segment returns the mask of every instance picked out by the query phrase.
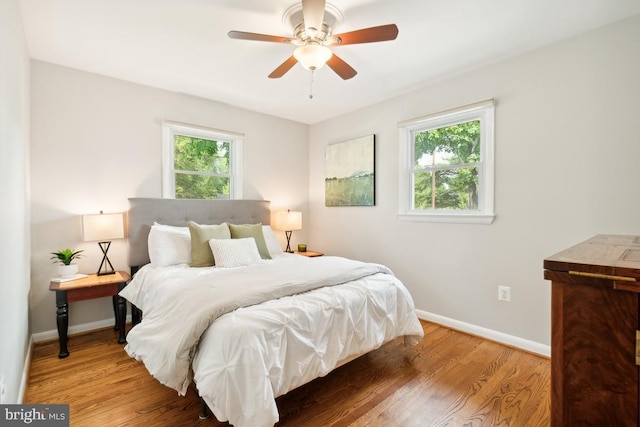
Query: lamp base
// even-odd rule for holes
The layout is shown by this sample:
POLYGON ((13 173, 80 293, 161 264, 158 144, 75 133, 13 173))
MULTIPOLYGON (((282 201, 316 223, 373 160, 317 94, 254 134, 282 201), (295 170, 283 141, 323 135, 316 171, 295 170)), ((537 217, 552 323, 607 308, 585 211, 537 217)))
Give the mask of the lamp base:
POLYGON ((292 231, 285 231, 285 235, 287 240, 287 245, 285 251, 285 252, 289 253, 293 253, 290 246, 290 239, 292 235, 292 231))
POLYGON ((116 273, 115 270, 111 270, 109 271, 100 271, 96 273, 98 275, 96 276, 101 276, 114 274, 116 273))
POLYGON ((107 256, 107 253, 111 243, 109 240, 104 242, 100 242, 98 243, 103 253, 103 257, 97 272, 97 275, 100 276, 106 275, 115 274, 115 271, 110 261, 107 256), (110 270, 106 268, 109 266, 110 270))

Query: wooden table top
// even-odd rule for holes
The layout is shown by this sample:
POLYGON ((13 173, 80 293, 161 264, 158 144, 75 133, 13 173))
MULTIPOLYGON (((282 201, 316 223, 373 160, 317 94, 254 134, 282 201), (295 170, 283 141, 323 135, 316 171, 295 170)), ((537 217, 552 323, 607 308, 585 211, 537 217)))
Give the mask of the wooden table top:
POLYGON ((294 251, 293 253, 298 255, 310 257, 314 257, 323 256, 324 254, 319 252, 311 251, 306 251, 302 252, 298 251, 294 251))
POLYGON ((640 236, 632 235, 603 235, 595 236, 583 242, 549 257, 544 260, 544 268, 548 270, 570 272, 568 271, 597 273, 616 276, 625 276, 631 278, 640 278, 640 236))
POLYGON ((103 275, 99 276, 96 274, 91 274, 86 277, 70 281, 62 282, 56 282, 54 281, 50 282, 49 290, 54 291, 70 290, 91 287, 123 283, 129 280, 130 276, 127 272, 121 271, 117 271, 113 274, 103 275))

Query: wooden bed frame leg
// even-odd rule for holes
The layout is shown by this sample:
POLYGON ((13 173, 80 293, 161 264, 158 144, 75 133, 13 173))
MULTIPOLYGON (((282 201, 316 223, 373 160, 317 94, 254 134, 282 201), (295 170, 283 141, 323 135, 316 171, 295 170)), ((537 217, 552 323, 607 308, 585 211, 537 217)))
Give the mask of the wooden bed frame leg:
POLYGON ((208 407, 206 403, 202 397, 200 397, 201 401, 201 412, 199 416, 199 419, 205 419, 209 418, 209 411, 208 407))

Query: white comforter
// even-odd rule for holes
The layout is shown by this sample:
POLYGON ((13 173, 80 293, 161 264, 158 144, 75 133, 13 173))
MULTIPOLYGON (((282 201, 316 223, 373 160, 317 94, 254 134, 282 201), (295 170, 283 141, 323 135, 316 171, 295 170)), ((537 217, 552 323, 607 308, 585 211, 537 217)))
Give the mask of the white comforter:
POLYGON ((239 269, 191 268, 184 266, 156 269, 148 266, 140 270, 121 295, 143 310, 144 320, 129 333, 126 350, 131 356, 143 361, 151 374, 183 395, 190 381, 189 363, 193 361, 194 378, 200 393, 218 419, 239 426, 272 426, 278 419, 275 397, 330 371, 340 364, 373 349, 398 336, 408 336, 413 343, 422 337, 422 329, 415 315, 412 299, 402 284, 382 265, 361 263, 336 257, 308 258, 284 254, 269 262, 239 269))

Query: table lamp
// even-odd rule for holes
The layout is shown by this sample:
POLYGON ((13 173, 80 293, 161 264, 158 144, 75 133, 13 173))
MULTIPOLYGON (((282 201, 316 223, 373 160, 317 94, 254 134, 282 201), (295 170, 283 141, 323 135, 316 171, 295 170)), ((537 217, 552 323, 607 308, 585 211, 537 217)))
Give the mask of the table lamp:
POLYGON ((116 273, 107 255, 112 240, 124 238, 123 213, 104 214, 101 210, 100 214, 82 215, 83 233, 83 241, 97 241, 103 253, 103 257, 97 272, 97 276, 111 274, 116 273))
POLYGON ((287 210, 286 212, 278 212, 276 216, 276 227, 277 229, 285 231, 285 233, 287 240, 286 252, 292 253, 290 245, 290 239, 293 231, 302 229, 302 216, 301 212, 287 210))

